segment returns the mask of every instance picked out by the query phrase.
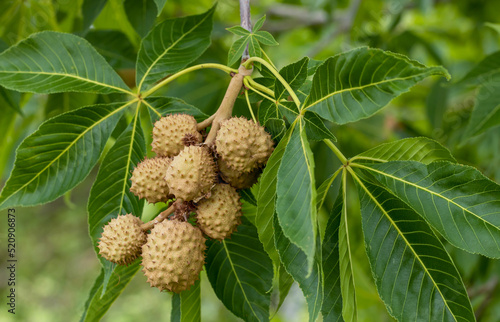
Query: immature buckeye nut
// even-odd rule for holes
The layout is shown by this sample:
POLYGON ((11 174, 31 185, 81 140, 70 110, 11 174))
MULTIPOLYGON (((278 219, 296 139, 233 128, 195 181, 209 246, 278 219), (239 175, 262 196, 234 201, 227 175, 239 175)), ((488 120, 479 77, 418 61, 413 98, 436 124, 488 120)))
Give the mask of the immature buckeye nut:
POLYGON ((197 221, 200 228, 206 235, 214 239, 222 240, 229 237, 236 228, 241 222, 240 218, 242 215, 239 195, 235 188, 227 184, 217 184, 212 190, 210 197, 202 200, 198 203, 197 216, 197 221))
POLYGON ((273 150, 273 142, 270 136, 263 127, 249 120, 242 117, 233 117, 223 122, 216 136, 216 146, 217 152, 228 167, 236 171, 243 172, 250 172, 256 168, 263 166, 267 161, 273 150))
POLYGON ((152 150, 159 156, 165 156, 169 157, 177 155, 186 145, 200 143, 202 140, 202 136, 197 130, 197 123, 193 116, 185 114, 172 114, 162 118, 154 124, 153 135, 152 150))
POLYGON ((111 220, 104 228, 102 235, 98 244, 99 254, 109 261, 122 265, 126 265, 134 261, 141 253, 141 247, 146 243, 147 237, 146 233, 141 229, 142 221, 137 217, 131 214, 121 215, 111 220))
POLYGON ((133 172, 131 179, 132 184, 130 188, 130 191, 140 198, 145 198, 149 203, 166 202, 169 200, 169 191, 168 186, 164 178, 167 170, 171 162, 171 158, 161 157, 155 157, 157 158, 146 159, 137 165, 133 172))
POLYGON ((143 256, 142 264, 144 273, 151 286, 159 288, 161 291, 166 290, 178 293, 188 289, 193 285, 198 278, 203 267, 204 261, 205 240, 200 230, 189 223, 175 220, 167 220, 158 224, 152 229, 147 242, 142 248, 143 256))

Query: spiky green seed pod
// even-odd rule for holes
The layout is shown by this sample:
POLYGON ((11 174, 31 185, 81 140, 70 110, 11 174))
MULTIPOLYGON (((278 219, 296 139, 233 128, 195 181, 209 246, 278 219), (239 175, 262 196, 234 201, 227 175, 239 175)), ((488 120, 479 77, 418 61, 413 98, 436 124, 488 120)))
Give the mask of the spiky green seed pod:
POLYGON ((250 172, 259 167, 264 166, 273 150, 273 142, 270 136, 263 127, 243 117, 234 117, 222 122, 216 137, 216 146, 217 152, 225 163, 232 169, 239 172, 250 172))
POLYGON ((121 215, 113 219, 106 225, 104 227, 98 246, 99 250, 99 254, 109 261, 122 265, 127 265, 134 261, 141 253, 142 246, 146 243, 147 237, 146 233, 141 229, 142 221, 137 217, 131 214, 121 215))
POLYGON ((131 179, 132 184, 130 190, 132 192, 137 196, 141 198, 145 198, 149 203, 166 202, 169 200, 169 191, 167 183, 165 180, 165 176, 168 168, 171 162, 171 158, 159 157, 148 159, 146 159, 137 165, 133 172, 131 179))
POLYGON ((189 144, 196 143, 200 143, 202 140, 202 136, 197 130, 197 123, 193 116, 185 114, 172 114, 161 118, 155 124, 153 130, 153 136, 152 149, 158 156, 171 157, 176 155, 183 150, 189 140, 189 144))
POLYGON ((165 178, 170 191, 176 198, 180 198, 186 201, 197 200, 201 198, 210 191, 211 187, 215 184, 216 176, 216 168, 215 163, 211 154, 205 146, 188 146, 181 153, 174 158, 167 170, 165 178))
POLYGON ((165 290, 178 293, 190 288, 198 279, 204 263, 205 239, 200 230, 187 222, 173 221, 166 220, 156 225, 149 234, 147 243, 142 247, 143 257, 142 264, 144 273, 151 286, 159 288, 161 291, 165 290))
POLYGON ((220 174, 223 180, 228 183, 232 186, 237 189, 244 189, 252 187, 257 181, 261 173, 262 172, 260 168, 256 168, 250 172, 241 172, 231 169, 222 159, 218 159, 217 163, 219 168, 220 174))
POLYGON ((218 184, 212 189, 210 197, 202 200, 198 203, 197 216, 197 221, 200 228, 205 234, 211 238, 221 240, 229 237, 236 228, 241 222, 241 218, 242 214, 241 209, 240 197, 235 188, 227 184, 218 184))

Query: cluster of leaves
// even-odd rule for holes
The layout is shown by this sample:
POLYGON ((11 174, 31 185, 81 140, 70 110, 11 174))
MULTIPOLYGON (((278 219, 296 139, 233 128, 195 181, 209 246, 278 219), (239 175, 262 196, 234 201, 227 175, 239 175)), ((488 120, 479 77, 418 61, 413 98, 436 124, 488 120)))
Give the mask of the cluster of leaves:
MULTIPOLYGON (((449 76, 442 67, 428 67, 400 55, 376 49, 358 48, 318 62, 304 58, 275 72, 262 65, 261 75, 248 88, 257 94, 253 97, 260 124, 265 124, 278 144, 255 188, 244 193, 246 219, 230 240, 208 242, 206 272, 215 293, 231 312, 248 321, 269 320, 272 290, 280 296, 276 307, 281 305, 294 281, 298 282, 307 300, 310 320, 315 320, 321 312, 325 321, 357 319, 356 284, 347 216, 347 174, 352 177, 359 192, 364 241, 377 289, 390 314, 399 320, 475 320, 472 308, 460 275, 440 240, 440 236, 460 249, 494 258, 500 258, 500 187, 473 168, 461 165, 437 142, 424 138, 407 139, 381 145, 347 160, 333 144, 335 138, 324 121, 343 124, 370 117, 426 76, 449 76), (314 173, 315 157, 311 151, 312 141, 322 141, 336 153, 344 164, 338 169, 331 169, 332 176, 318 186, 314 173), (324 208, 328 192, 335 180, 341 180, 341 189, 324 226, 318 222, 318 211, 324 208), (296 93, 297 100, 287 100, 296 93)), ((33 35, 0 54, 0 85, 11 90, 46 94, 64 92, 84 92, 110 96, 115 101, 87 106, 57 116, 44 123, 20 145, 12 173, 0 196, 0 207, 29 206, 50 202, 73 188, 85 178, 100 159, 106 144, 121 121, 126 124, 116 135, 115 142, 103 158, 88 201, 89 231, 94 247, 105 223, 119 214, 132 213, 140 217, 145 204, 129 192, 131 171, 147 153, 143 121, 151 123, 164 114, 183 112, 202 120, 208 116, 178 98, 152 95, 149 90, 166 75, 180 71, 202 55, 210 44, 214 8, 201 15, 166 20, 155 26, 142 40, 136 64, 136 93, 129 88, 100 54, 84 39, 74 35, 47 31, 33 35), (142 108, 150 113, 144 121, 142 108)), ((101 318, 139 269, 139 261, 126 267, 116 267, 101 258, 102 270, 89 294, 82 320, 91 321, 101 318)), ((186 321, 200 320, 200 283, 187 291, 173 296, 172 319, 186 321)), ((260 30, 262 19, 252 33, 236 27, 229 29, 241 37, 230 53, 229 64, 247 44, 255 57, 263 53, 259 44, 272 45, 271 36, 260 30)))

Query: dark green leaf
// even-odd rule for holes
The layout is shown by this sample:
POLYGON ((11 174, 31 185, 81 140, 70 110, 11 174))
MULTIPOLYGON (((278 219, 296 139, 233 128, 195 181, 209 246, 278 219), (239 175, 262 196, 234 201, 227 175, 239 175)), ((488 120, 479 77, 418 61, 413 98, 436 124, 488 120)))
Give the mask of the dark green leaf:
POLYGON ((85 37, 94 47, 107 61, 114 69, 135 68, 136 55, 134 47, 125 34, 116 30, 91 30, 85 37))
POLYGON ((449 76, 445 69, 441 67, 427 67, 404 56, 380 50, 363 47, 334 56, 328 59, 317 69, 313 79, 312 88, 303 108, 316 112, 325 119, 341 124, 352 122, 369 117, 385 106, 394 98, 407 91, 419 81, 431 75, 449 76))
POLYGON ((104 315, 112 304, 118 297, 134 276, 140 269, 139 261, 137 261, 127 266, 117 266, 110 278, 106 290, 103 295, 104 284, 104 273, 102 270, 100 275, 97 279, 90 293, 85 306, 84 311, 80 320, 82 322, 90 322, 99 321, 104 315))
POLYGON ((335 136, 331 132, 325 125, 323 120, 314 112, 307 111, 304 115, 304 122, 307 135, 308 139, 318 141, 327 139, 336 142, 337 140, 335 136))
POLYGON ((183 113, 191 115, 199 122, 207 118, 208 116, 197 108, 189 104, 178 98, 172 97, 147 97, 146 102, 152 107, 148 109, 153 123, 157 121, 162 116, 169 114, 183 113))
POLYGON ((130 23, 135 30, 139 35, 142 39, 146 35, 154 24, 157 14, 157 5, 154 0, 125 0, 123 4, 125 12, 130 23))
POLYGON ((273 119, 282 120, 283 116, 279 108, 279 106, 269 100, 263 100, 259 106, 258 112, 258 116, 259 123, 263 125, 267 124, 268 120, 273 119))
MULTIPOLYGON (((274 231, 275 245, 281 260, 286 270, 298 284, 304 295, 308 305, 309 321, 316 321, 322 306, 323 298, 323 285, 321 256, 321 252, 317 251, 315 258, 313 267, 310 272, 308 268, 309 257, 289 240, 283 233, 282 228, 279 223, 276 216, 273 223, 274 231)), ((319 246, 319 240, 317 244, 319 246)))
POLYGON ((265 124, 265 128, 269 131, 272 137, 272 138, 275 142, 279 142, 282 138, 286 131, 286 125, 283 119, 272 118, 268 118, 265 124))
POLYGON ((350 159, 353 162, 377 162, 400 161, 417 161, 426 164, 436 161, 447 161, 456 163, 456 161, 449 151, 438 142, 428 138, 422 137, 415 138, 409 138, 379 145, 356 156, 350 159))
POLYGON ((443 125, 443 118, 447 108, 449 96, 450 88, 451 87, 445 86, 445 79, 440 79, 434 83, 428 96, 426 100, 426 110, 431 126, 436 129, 440 129, 443 125))
POLYGON ((366 249, 379 294, 388 308, 390 314, 400 321, 413 321, 417 320, 434 321, 476 321, 467 293, 460 276, 446 250, 425 221, 405 204, 383 189, 379 187, 357 180, 361 201, 361 209, 366 249))
POLYGON ((467 137, 471 137, 482 133, 490 128, 500 124, 500 86, 492 84, 486 84, 481 86, 476 98, 476 104, 473 110, 466 130, 464 136, 467 137))
MULTIPOLYGON (((298 90, 304 83, 307 77, 307 68, 309 60, 308 56, 294 63, 288 65, 282 68, 279 73, 281 75, 294 91, 298 90)), ((276 79, 275 82, 275 96, 277 100, 286 99, 285 95, 289 95, 284 87, 280 81, 276 79)))
POLYGON ((445 162, 434 162, 427 165, 412 161, 395 161, 361 167, 374 175, 376 179, 398 197, 405 202, 419 214, 452 244, 471 253, 476 253, 495 258, 500 258, 500 246, 498 242, 500 238, 500 189, 499 185, 485 177, 477 170, 471 167, 445 162))
POLYGON ((226 239, 222 241, 209 241, 206 259, 206 265, 207 275, 216 294, 226 307, 237 316, 247 321, 269 321, 270 291, 272 286, 273 272, 272 264, 257 236, 257 229, 243 217, 243 223, 238 226, 238 230, 232 234, 230 239, 226 239))
POLYGON ((157 7, 158 16, 160 15, 163 10, 164 7, 167 1, 168 0, 154 0, 155 3, 157 7))
POLYGON ((212 18, 215 6, 205 13, 198 15, 172 19, 168 19, 157 25, 153 29, 143 40, 138 55, 136 81, 139 91, 141 91, 165 77, 182 69, 199 57, 209 46, 211 42, 210 37, 212 29, 212 18))
POLYGON ((72 111, 85 106, 89 106, 95 103, 97 95, 93 94, 86 93, 70 92, 66 92, 62 93, 50 94, 45 105, 45 118, 51 118, 66 112, 72 111))
POLYGON ((321 310, 324 321, 343 321, 342 316, 342 305, 341 286, 339 260, 339 228, 341 220, 342 211, 344 207, 342 195, 339 195, 335 203, 329 218, 322 247, 322 265, 324 282, 324 298, 321 310))
POLYGON ((1 104, 3 102, 2 106, 7 106, 14 110, 17 114, 23 115, 23 114, 20 108, 20 102, 21 96, 19 92, 12 91, 0 86, 0 102, 1 104))
POLYGON ((307 271, 309 272, 313 269, 316 246, 317 225, 316 220, 316 195, 314 173, 314 162, 305 131, 302 124, 298 124, 293 131, 283 156, 283 160, 279 168, 277 176, 277 186, 276 213, 284 234, 292 243, 296 245, 304 252, 307 257, 307 271))
POLYGON ((82 29, 82 33, 85 34, 105 6, 108 0, 84 0, 82 6, 83 25, 82 29))
POLYGON ((0 84, 14 90, 41 93, 53 93, 69 91, 90 92, 106 94, 117 92, 129 93, 128 88, 117 74, 86 40, 74 35, 48 31, 35 34, 24 40, 0 54, 0 84))
POLYGON ((486 57, 473 68, 464 78, 459 81, 459 83, 466 82, 472 82, 477 84, 494 81, 500 77, 500 50, 491 54, 486 57))
POLYGON ((0 198, 0 208, 10 207, 19 205, 30 206, 52 201, 77 185, 87 176, 99 158, 110 135, 125 109, 131 103, 114 103, 86 107, 58 116, 43 123, 38 130, 24 140, 18 148, 15 164, 10 177, 3 189, 0 198))
POLYGON ((201 321, 201 295, 200 280, 197 280, 193 286, 188 290, 182 292, 178 294, 174 293, 172 297, 172 303, 171 322, 197 322, 201 321))

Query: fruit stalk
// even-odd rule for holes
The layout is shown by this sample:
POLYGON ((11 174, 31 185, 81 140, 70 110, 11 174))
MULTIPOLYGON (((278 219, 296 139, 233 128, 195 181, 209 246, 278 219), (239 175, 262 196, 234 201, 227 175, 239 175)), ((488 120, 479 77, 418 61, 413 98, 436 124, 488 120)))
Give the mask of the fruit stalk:
POLYGON ((224 97, 213 119, 212 123, 212 127, 205 141, 205 145, 209 146, 213 145, 216 137, 217 132, 220 127, 221 122, 231 117, 234 104, 239 94, 243 84, 243 80, 245 76, 250 76, 253 70, 254 69, 247 69, 241 65, 236 73, 233 77, 227 89, 224 97))
POLYGON ((161 222, 174 212, 175 208, 175 205, 182 202, 182 200, 176 200, 173 204, 169 206, 166 210, 162 212, 156 217, 152 220, 140 226, 143 231, 147 231, 151 229, 157 224, 161 222))

